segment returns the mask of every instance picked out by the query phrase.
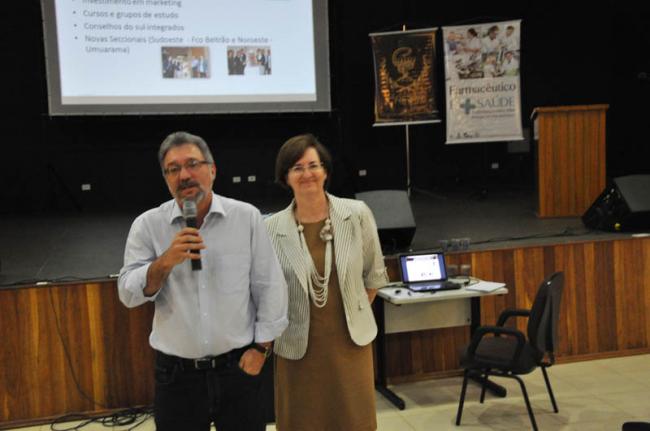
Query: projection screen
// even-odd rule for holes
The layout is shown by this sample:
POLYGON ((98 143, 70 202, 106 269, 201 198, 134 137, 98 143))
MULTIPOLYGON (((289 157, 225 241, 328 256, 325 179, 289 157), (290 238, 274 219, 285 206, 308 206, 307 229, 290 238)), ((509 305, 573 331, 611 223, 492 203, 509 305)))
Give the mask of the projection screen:
POLYGON ((50 115, 84 115, 305 112, 330 110, 328 8, 325 0, 65 0, 42 0, 42 6, 50 115))

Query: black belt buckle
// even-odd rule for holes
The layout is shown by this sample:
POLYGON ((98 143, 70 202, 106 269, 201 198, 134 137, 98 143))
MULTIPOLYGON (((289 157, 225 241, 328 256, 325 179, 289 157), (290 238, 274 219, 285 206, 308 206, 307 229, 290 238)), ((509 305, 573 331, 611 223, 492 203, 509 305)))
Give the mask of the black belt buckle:
POLYGON ((212 357, 214 358, 205 358, 195 359, 193 360, 194 366, 195 369, 200 370, 205 370, 212 369, 216 368, 216 358, 212 357))

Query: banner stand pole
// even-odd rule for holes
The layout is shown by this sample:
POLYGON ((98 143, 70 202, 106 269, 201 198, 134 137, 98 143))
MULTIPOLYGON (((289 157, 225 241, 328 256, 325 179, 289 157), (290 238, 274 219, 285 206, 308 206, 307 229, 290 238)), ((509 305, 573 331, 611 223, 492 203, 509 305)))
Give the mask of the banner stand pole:
MULTIPOLYGON (((406 157, 406 176, 407 174, 406 183, 406 187, 407 195, 410 199, 411 193, 411 188, 410 165, 410 143, 409 130, 409 126, 407 123, 405 126, 405 135, 406 157)), ((402 29, 403 32, 406 31, 406 24, 403 24, 402 29)))
POLYGON ((411 197, 411 189, 410 166, 410 151, 409 130, 409 126, 408 123, 405 127, 405 134, 406 156, 406 165, 407 179, 406 184, 407 192, 407 196, 411 197))

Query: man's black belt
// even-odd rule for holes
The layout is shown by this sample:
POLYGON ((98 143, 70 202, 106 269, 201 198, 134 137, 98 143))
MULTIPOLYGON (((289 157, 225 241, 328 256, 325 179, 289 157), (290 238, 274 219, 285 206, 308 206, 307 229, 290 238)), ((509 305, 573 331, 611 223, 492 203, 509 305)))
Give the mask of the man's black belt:
POLYGON ((177 363, 182 370, 206 370, 223 368, 234 361, 238 361, 244 351, 250 347, 248 346, 232 350, 231 351, 215 356, 210 356, 194 359, 183 358, 157 351, 157 354, 166 361, 177 363))

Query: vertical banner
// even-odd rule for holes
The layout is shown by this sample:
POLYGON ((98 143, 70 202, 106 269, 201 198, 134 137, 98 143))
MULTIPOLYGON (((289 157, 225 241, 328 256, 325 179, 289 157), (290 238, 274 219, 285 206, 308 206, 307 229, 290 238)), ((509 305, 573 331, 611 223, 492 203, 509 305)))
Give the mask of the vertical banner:
POLYGON ((375 80, 375 126, 439 122, 440 120, 435 97, 435 41, 436 29, 423 29, 417 30, 370 34, 374 58, 375 80))
POLYGON ((523 140, 521 117, 520 77, 519 65, 520 61, 520 38, 521 20, 474 25, 443 27, 445 63, 447 144, 498 141, 523 140))

